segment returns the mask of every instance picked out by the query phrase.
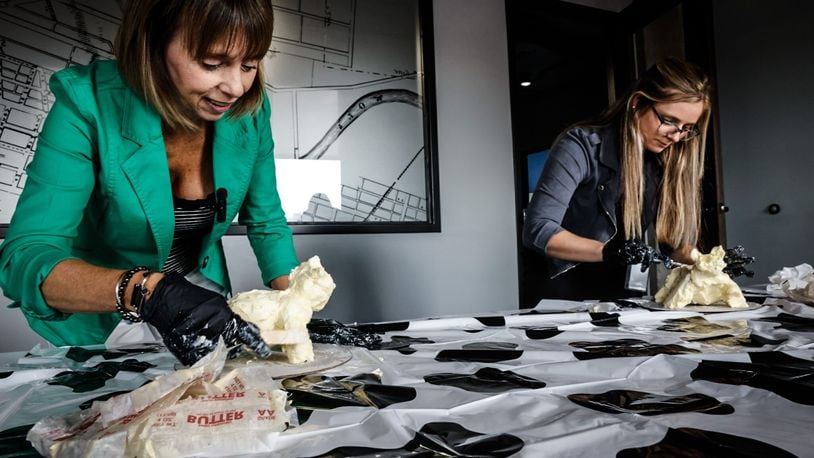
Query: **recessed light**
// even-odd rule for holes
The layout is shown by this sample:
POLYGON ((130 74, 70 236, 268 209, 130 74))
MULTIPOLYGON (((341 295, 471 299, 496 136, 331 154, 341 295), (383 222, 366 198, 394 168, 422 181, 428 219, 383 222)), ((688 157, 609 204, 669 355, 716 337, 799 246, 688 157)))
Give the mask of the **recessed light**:
POLYGON ((531 82, 529 81, 524 81, 519 84, 523 87, 529 87, 531 84, 531 82))

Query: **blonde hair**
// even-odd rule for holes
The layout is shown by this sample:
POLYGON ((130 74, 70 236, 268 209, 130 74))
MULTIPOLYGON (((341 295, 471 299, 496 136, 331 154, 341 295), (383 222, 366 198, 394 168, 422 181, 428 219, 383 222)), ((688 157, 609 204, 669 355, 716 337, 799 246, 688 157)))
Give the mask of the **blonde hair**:
POLYGON ((699 135, 687 141, 674 143, 660 154, 664 168, 656 226, 656 237, 659 242, 665 242, 676 248, 697 243, 701 222, 701 193, 707 132, 711 113, 710 100, 711 87, 708 77, 698 66, 676 58, 668 58, 648 69, 625 96, 621 98, 596 120, 596 124, 606 124, 620 118, 621 141, 620 162, 621 174, 620 193, 622 201, 623 225, 625 238, 642 238, 641 215, 644 202, 644 144, 638 125, 639 113, 644 113, 657 103, 684 102, 703 102, 703 111, 696 125, 699 135))
MULTIPOLYGON (((273 13, 271 0, 130 0, 125 9, 121 26, 117 33, 114 44, 114 53, 118 60, 118 68, 124 79, 146 103, 154 108, 170 128, 194 131, 199 129, 194 110, 185 103, 169 76, 165 61, 165 50, 177 32, 181 35, 181 40, 195 59, 202 60, 216 44, 224 43, 228 52, 235 46, 245 46, 245 57, 250 60, 262 60, 270 46, 273 30, 273 13)), ((257 110, 261 105, 264 95, 264 73, 262 62, 258 65, 256 78, 249 90, 239 98, 230 111, 229 116, 234 118, 257 110)))

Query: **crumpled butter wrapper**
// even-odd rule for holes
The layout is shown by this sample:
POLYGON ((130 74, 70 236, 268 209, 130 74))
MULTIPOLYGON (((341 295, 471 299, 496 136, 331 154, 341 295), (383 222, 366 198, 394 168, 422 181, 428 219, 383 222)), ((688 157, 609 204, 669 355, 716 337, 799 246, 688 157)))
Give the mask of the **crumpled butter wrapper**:
POLYGON ((116 396, 106 401, 96 402, 87 410, 62 416, 46 417, 35 424, 26 437, 41 455, 55 457, 94 457, 127 456, 152 457, 256 453, 271 450, 279 433, 287 428, 290 413, 286 411, 286 393, 279 389, 279 383, 266 376, 259 364, 238 368, 221 375, 228 351, 221 340, 217 348, 193 366, 164 375, 132 392, 116 396))
POLYGON ((793 300, 807 303, 814 304, 814 269, 810 264, 804 263, 794 267, 785 267, 769 277, 770 284, 766 288, 768 293, 777 297, 787 297, 793 300))

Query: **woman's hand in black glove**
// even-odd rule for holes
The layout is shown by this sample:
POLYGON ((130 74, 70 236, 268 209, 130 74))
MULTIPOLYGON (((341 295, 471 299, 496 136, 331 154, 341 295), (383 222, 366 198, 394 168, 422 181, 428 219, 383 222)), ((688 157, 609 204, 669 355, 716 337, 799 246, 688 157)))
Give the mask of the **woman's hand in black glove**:
POLYGON ((219 336, 223 338, 231 357, 237 356, 244 344, 261 357, 271 356, 271 350, 261 337, 259 329, 255 325, 246 322, 230 310, 224 297, 214 292, 192 284, 179 274, 170 273, 163 277, 156 285, 141 309, 141 315, 144 321, 153 325, 160 333, 168 349, 185 365, 191 365, 216 348, 219 336))
POLYGON ((612 262, 623 265, 641 264, 641 271, 644 272, 650 267, 659 256, 656 250, 637 239, 630 239, 621 244, 609 242, 603 248, 603 261, 608 262, 612 262))
POLYGON ((724 259, 726 266, 722 271, 726 273, 732 278, 744 275, 750 278, 754 276, 754 271, 747 270, 746 265, 751 264, 756 258, 747 255, 743 246, 738 245, 734 247, 726 249, 724 259))

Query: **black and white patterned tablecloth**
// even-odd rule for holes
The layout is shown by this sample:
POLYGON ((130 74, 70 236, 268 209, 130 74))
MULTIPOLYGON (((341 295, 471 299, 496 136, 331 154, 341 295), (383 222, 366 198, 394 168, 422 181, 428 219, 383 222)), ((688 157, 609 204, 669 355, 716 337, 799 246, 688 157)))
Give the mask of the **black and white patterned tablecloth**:
MULTIPOLYGON (((769 299, 755 310, 704 314, 682 311, 652 311, 629 304, 544 301, 536 308, 469 317, 440 317, 404 322, 358 325, 362 329, 382 335, 378 349, 352 347, 352 360, 328 371, 282 380, 294 409, 289 429, 276 435, 265 455, 301 457, 332 456, 575 456, 814 456, 814 307, 778 299, 769 299)), ((31 425, 47 415, 58 415, 89 407, 91 402, 132 390, 175 368, 178 362, 158 345, 111 349, 85 348, 34 349, 26 354, 0 356, 0 454, 33 452, 24 438, 31 425)), ((235 443, 235 456, 246 455, 235 443)))

